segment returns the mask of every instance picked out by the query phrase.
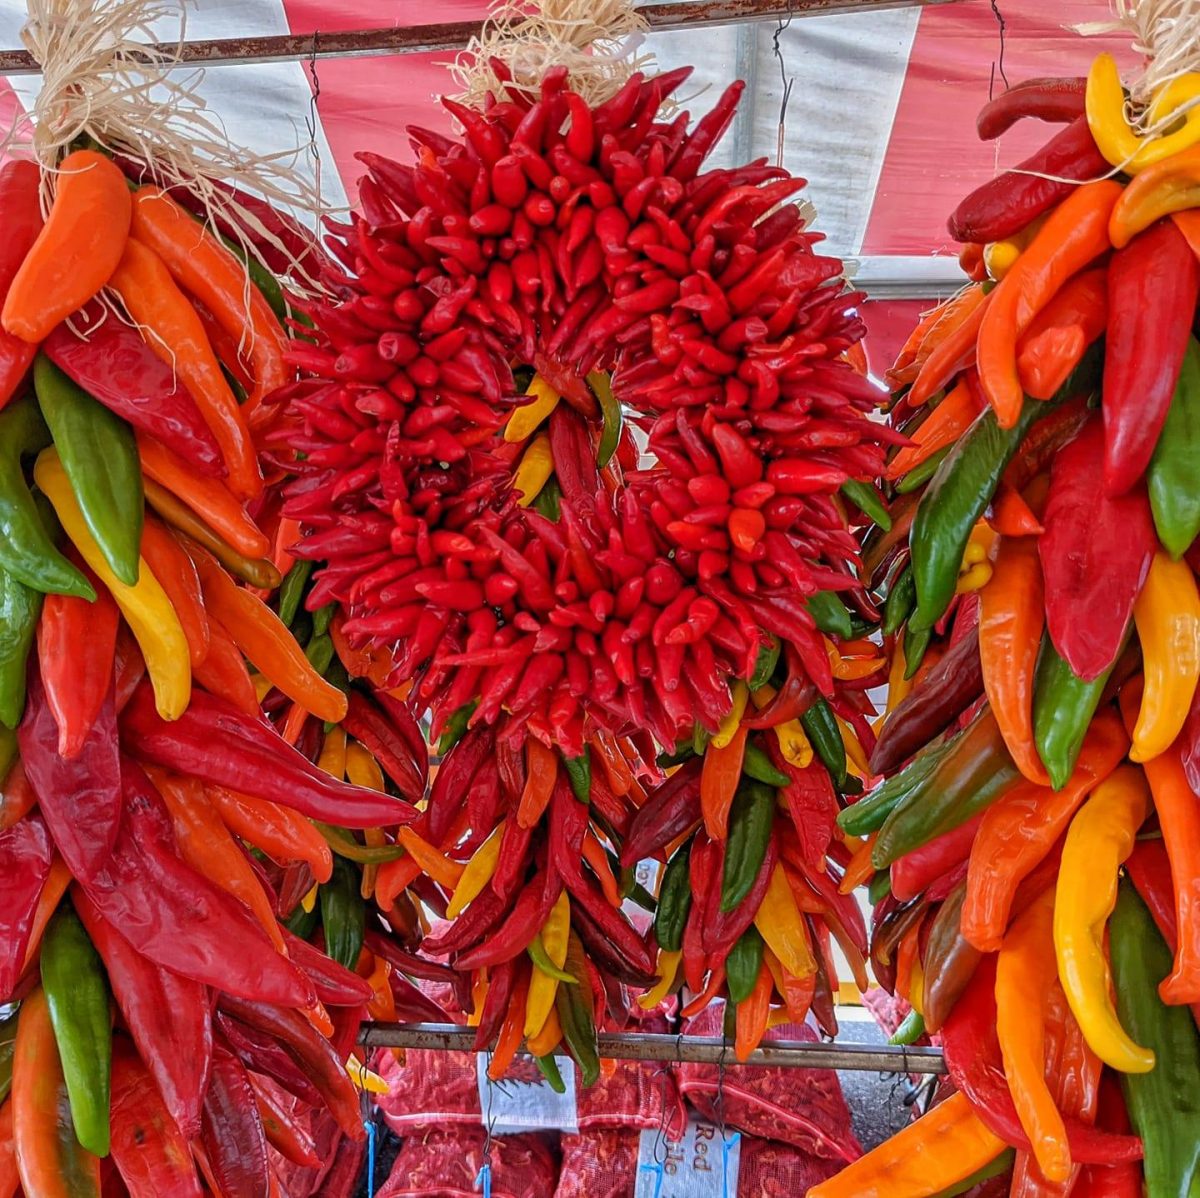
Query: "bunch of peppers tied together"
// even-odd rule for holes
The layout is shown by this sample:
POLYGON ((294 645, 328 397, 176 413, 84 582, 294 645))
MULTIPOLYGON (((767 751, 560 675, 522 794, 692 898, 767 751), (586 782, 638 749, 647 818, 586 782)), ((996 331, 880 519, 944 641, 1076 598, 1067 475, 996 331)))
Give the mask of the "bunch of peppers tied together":
POLYGON ((859 580, 854 524, 885 512, 871 484, 900 435, 868 416, 879 395, 862 373, 860 321, 836 260, 817 256, 792 196, 804 183, 763 162, 702 172, 705 157, 732 119, 743 85, 735 84, 700 121, 658 115, 688 70, 631 81, 594 109, 569 89, 565 71, 549 70, 535 94, 509 84, 479 112, 446 100, 462 138, 411 128, 415 166, 361 154, 360 209, 347 225, 330 222, 324 280, 337 301, 298 304, 309 322, 287 351, 305 377, 275 393, 264 410, 264 445, 295 477, 285 486, 284 518, 298 522, 296 577, 314 562, 304 606, 339 605, 336 627, 429 722, 441 763, 413 830, 441 855, 423 880, 416 854, 379 867, 374 899, 391 918, 420 884, 421 904, 448 918, 420 946, 469 981, 479 1047, 496 1044, 491 1070, 502 1073, 523 1041, 549 1072, 560 1041, 574 1054, 586 1082, 596 1077, 595 1029, 628 1021, 633 986, 650 1009, 687 983, 692 1011, 727 993, 743 1055, 775 1018, 802 1017, 813 1003, 832 1029, 831 934, 862 967, 866 929, 841 884, 851 853, 834 826, 841 794, 861 788, 873 742, 866 691, 887 676, 880 650, 864 638, 880 615, 859 580), (657 944, 621 911, 626 899, 655 908, 632 868, 650 856, 669 862, 656 906, 657 944))
POLYGON ((1200 346, 1193 335, 1200 281, 1200 109, 1170 115, 1200 92, 1200 76, 1185 75, 1151 96, 1145 119, 1164 135, 1148 139, 1131 123, 1115 63, 1101 54, 1086 79, 1031 80, 987 104, 977 122, 985 140, 1027 117, 1065 126, 1036 156, 978 189, 958 206, 949 225, 978 281, 924 318, 892 367, 890 421, 912 441, 888 461, 890 523, 867 536, 863 563, 869 582, 885 595, 883 627, 892 658, 890 698, 870 766, 888 779, 838 817, 844 829, 867 838, 874 916, 871 956, 878 976, 913 1008, 897 1038, 904 1043, 937 1033, 958 1095, 817 1194, 932 1194, 972 1173, 1012 1176, 1009 1194, 1179 1198, 1200 1194, 1200 1033, 1200 694, 1200 546, 1200 346), (910 1163, 928 1148, 939 1167, 918 1177, 910 1163))
MULTIPOLYGON (((305 617, 304 648, 290 628, 299 594, 279 588, 289 532, 260 468, 251 432, 259 400, 288 377, 280 285, 255 262, 247 308, 246 265, 223 239, 142 176, 154 173, 87 148, 61 158, 53 202, 42 220, 38 166, 14 161, 0 170, 0 295, 0 888, 0 998, 9 1009, 0 1031, 0 1195, 187 1195, 239 1196, 275 1193, 274 1159, 320 1170, 310 1115, 361 1141, 360 1086, 375 1083, 351 1055, 364 1017, 443 1017, 410 981, 414 964, 384 936, 368 944, 358 863, 399 857, 425 783, 427 752, 413 716, 395 696, 349 676, 336 654, 332 607, 305 617), (316 765, 337 744, 338 767, 316 765)), ((300 233, 266 210, 274 244, 300 233)))

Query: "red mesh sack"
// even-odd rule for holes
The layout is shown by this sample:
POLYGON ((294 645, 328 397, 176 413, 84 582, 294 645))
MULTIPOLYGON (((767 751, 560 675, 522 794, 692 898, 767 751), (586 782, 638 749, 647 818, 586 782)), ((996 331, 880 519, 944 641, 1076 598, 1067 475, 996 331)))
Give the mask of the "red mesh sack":
POLYGON ((278 1102, 295 1113, 295 1120, 312 1138, 315 1152, 322 1164, 314 1167, 298 1165, 286 1159, 273 1148, 268 1146, 269 1157, 280 1185, 287 1198, 309 1198, 316 1193, 332 1169, 337 1151, 343 1136, 332 1116, 326 1110, 307 1106, 266 1079, 256 1078, 256 1084, 265 1085, 273 1091, 278 1102))
POLYGON ((389 1086, 389 1092, 379 1097, 379 1105, 390 1128, 402 1137, 434 1127, 464 1124, 479 1127, 482 1122, 475 1057, 473 1053, 409 1049, 405 1052, 403 1065, 392 1051, 385 1049, 377 1053, 370 1066, 389 1086))
POLYGON ((687 1114, 672 1070, 653 1063, 618 1060, 610 1077, 602 1077, 590 1088, 579 1087, 577 1091, 578 1125, 580 1132, 607 1129, 631 1129, 656 1128, 665 1123, 673 1131, 683 1128, 687 1114))
MULTIPOLYGON (((837 1074, 831 1070, 725 1065, 723 1085, 719 1085, 718 1066, 686 1063, 675 1066, 682 1097, 704 1118, 717 1123, 716 1099, 719 1089, 723 1091, 722 1113, 726 1126, 753 1136, 789 1143, 812 1154, 849 1162, 863 1153, 852 1129, 850 1114, 837 1074)), ((721 1037, 724 1005, 714 1003, 686 1024, 686 1034, 704 1037, 721 1037)), ((786 1024, 770 1030, 765 1039, 817 1042, 817 1035, 808 1025, 786 1024)))
POLYGON ((890 994, 881 988, 868 990, 862 997, 863 1005, 873 1017, 877 1025, 886 1037, 893 1036, 911 1010, 910 1004, 902 997, 890 994))
MULTIPOLYGON (((484 1130, 464 1127, 451 1131, 430 1131, 425 1136, 413 1135, 404 1142, 387 1181, 377 1192, 377 1198, 478 1198, 479 1190, 475 1182, 484 1158, 484 1130)), ((491 1145, 492 1198, 545 1198, 554 1193, 558 1174, 553 1157, 544 1137, 539 1134, 493 1138, 491 1145)))

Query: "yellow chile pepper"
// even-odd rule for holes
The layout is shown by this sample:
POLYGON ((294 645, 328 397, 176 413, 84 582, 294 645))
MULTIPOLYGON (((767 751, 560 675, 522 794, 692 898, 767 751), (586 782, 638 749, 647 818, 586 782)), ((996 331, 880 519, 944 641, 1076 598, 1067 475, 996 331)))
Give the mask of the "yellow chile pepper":
POLYGON ((504 440, 511 443, 525 441, 548 418, 560 401, 560 397, 540 375, 535 375, 527 389, 526 394, 533 397, 531 402, 524 404, 513 411, 504 429, 504 440))
POLYGON ((345 780, 347 757, 347 738, 343 728, 338 724, 326 734, 317 763, 319 768, 339 781, 345 780))
POLYGON ((346 1071, 357 1088, 371 1094, 387 1094, 390 1088, 388 1083, 381 1077, 365 1067, 353 1053, 349 1058, 346 1065, 346 1071))
MULTIPOLYGON (((799 719, 794 719, 773 727, 772 731, 776 737, 781 753, 789 764, 801 769, 807 767, 813 759, 813 749, 799 719)), ((762 709, 776 696, 776 689, 766 684, 754 690, 750 697, 757 709, 762 709)), ((714 737, 711 743, 720 748, 718 738, 714 737)), ((735 689, 735 710, 737 710, 738 695, 735 689)), ((745 703, 741 703, 741 711, 744 712, 745 703)), ((737 717, 740 724, 741 712, 737 717)))
POLYGON ((1188 715, 1200 674, 1200 593, 1191 567, 1184 561, 1174 561, 1161 550, 1153 558, 1148 576, 1134 607, 1134 617, 1142 652, 1145 684, 1129 756, 1133 762, 1147 762, 1167 750, 1176 739, 1188 715))
POLYGON ((56 450, 51 446, 39 455, 34 470, 35 481, 51 503, 67 535, 90 567, 108 588, 130 627, 142 652, 153 688, 158 713, 163 720, 177 720, 187 708, 191 695, 191 670, 188 646, 180 621, 166 593, 143 559, 139 559, 139 576, 136 584, 130 587, 116 577, 87 526, 56 450))
POLYGON ((993 573, 993 566, 988 562, 984 561, 971 566, 958 576, 955 587, 955 594, 960 595, 980 590, 990 581, 993 573))
POLYGON ((888 681, 887 697, 884 718, 893 711, 912 689, 913 679, 905 677, 907 666, 901 637, 897 636, 894 647, 888 681))
POLYGON ((1015 238, 987 244, 984 248, 983 255, 984 264, 990 278, 999 282, 1016 263, 1023 249, 1015 238))
POLYGON ((1048 890, 1010 927, 997 957, 995 986, 997 1034, 1007 1082, 1021 1125, 1028 1136, 1038 1166, 1049 1182, 1064 1182, 1070 1177, 1072 1165, 1064 1121, 1046 1080, 1044 1003, 1058 980, 1053 935, 1054 894, 1048 890))
POLYGON ((802 917, 782 865, 777 863, 773 869, 766 894, 753 920, 765 943, 775 954, 783 968, 795 978, 804 978, 816 972, 816 963, 802 917))
MULTIPOLYGON (((543 971, 535 962, 532 969, 526 1002, 524 1032, 526 1039, 535 1036, 542 1028, 555 1002, 559 979, 543 971)), ((563 889, 542 927, 540 934, 543 948, 551 963, 560 971, 565 967, 570 930, 570 904, 567 892, 563 889)), ((581 979, 579 984, 587 984, 586 979, 581 979)))
POLYGON ((503 819, 484 842, 480 845, 464 868, 447 906, 447 919, 456 918, 482 891, 489 883, 495 871, 499 855, 505 824, 503 819))
MULTIPOLYGON (((342 746, 341 761, 344 776, 353 784, 381 792, 386 789, 383 773, 374 757, 359 742, 347 741, 344 732, 341 739, 342 746)), ((360 895, 368 900, 374 893, 379 871, 378 864, 366 862, 363 866, 360 882, 360 895)), ((364 841, 369 846, 378 846, 386 843, 386 837, 381 828, 364 829, 364 841)), ((341 732, 340 727, 331 731, 331 736, 334 731, 341 732)))
POLYGON ((641 1008, 648 1011, 653 1010, 667 997, 673 987, 682 955, 682 951, 668 951, 659 949, 657 963, 657 980, 653 988, 642 995, 637 1000, 641 1008))
POLYGON ((533 1057, 543 1057, 553 1053, 562 1040, 562 1029, 557 1011, 552 1007, 540 1030, 534 1036, 526 1038, 526 1049, 533 1057))
POLYGON ((1109 238, 1115 249, 1123 248, 1135 236, 1164 216, 1200 207, 1200 146, 1194 146, 1148 168, 1139 174, 1124 190, 1114 206, 1109 223, 1109 238))
POLYGON ((914 957, 911 967, 910 983, 908 999, 912 1007, 919 1015, 924 1016, 923 1002, 924 994, 924 970, 919 955, 914 957))
POLYGON ((481 1018, 489 986, 488 974, 486 968, 480 968, 474 972, 471 991, 472 1010, 467 1020, 468 1026, 478 1026, 481 1018))
MULTIPOLYGON (((1191 107, 1181 114, 1182 125, 1168 133, 1152 137, 1142 137, 1130 124, 1126 116, 1126 98, 1115 59, 1109 53, 1101 53, 1093 62, 1088 74, 1085 99, 1088 124, 1097 145, 1105 159, 1131 176, 1200 142, 1200 107, 1191 107)), ((1146 120, 1151 127, 1158 126, 1185 105, 1200 97, 1200 74, 1190 73, 1170 82, 1153 97, 1146 120)))
POLYGON ((851 727, 841 718, 837 716, 837 725, 844 746, 851 771, 861 778, 867 778, 871 773, 867 757, 857 736, 851 727))
POLYGON ((318 896, 319 887, 315 883, 301 899, 301 907, 306 913, 310 913, 314 910, 318 896))
POLYGON ((251 679, 259 703, 261 704, 265 697, 273 688, 273 683, 263 675, 256 672, 251 675, 251 679))
POLYGON ((973 1111, 965 1095, 958 1091, 869 1153, 856 1160, 832 1178, 807 1190, 807 1198, 928 1198, 975 1174, 1004 1151, 1008 1145, 990 1132, 973 1111))
POLYGON ((749 691, 746 681, 739 680, 734 683, 732 694, 733 703, 731 709, 721 720, 717 732, 711 739, 710 743, 715 748, 725 748, 730 744, 740 725, 749 699, 749 691))
POLYGON ((1060 982, 1086 1042, 1101 1060, 1120 1072, 1145 1073, 1154 1068, 1155 1053, 1134 1043, 1121 1026, 1112 999, 1111 971, 1104 949, 1104 930, 1116 903, 1119 869, 1134 847, 1136 834, 1148 811, 1149 791, 1141 768, 1122 766, 1097 787, 1072 820, 1065 840, 1055 895, 1053 930, 1060 982))
POLYGON ((513 487, 518 496, 518 506, 527 507, 535 500, 553 473, 554 465, 549 436, 546 432, 537 434, 526 450, 515 473, 513 487))

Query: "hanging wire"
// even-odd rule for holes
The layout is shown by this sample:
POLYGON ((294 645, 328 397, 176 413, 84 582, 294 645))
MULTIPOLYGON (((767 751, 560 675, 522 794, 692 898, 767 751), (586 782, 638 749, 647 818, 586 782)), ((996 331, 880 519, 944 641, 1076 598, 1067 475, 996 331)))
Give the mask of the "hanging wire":
POLYGON ((792 19, 791 0, 789 0, 787 18, 780 18, 777 28, 772 38, 773 53, 779 65, 782 88, 782 94, 778 124, 776 165, 782 168, 783 164, 786 132, 786 119, 790 98, 795 81, 793 76, 789 74, 782 48, 782 35, 791 26, 792 19))
MULTIPOLYGON (((474 1183, 481 1191, 483 1198, 491 1198, 492 1190, 492 1158, 491 1154, 495 1119, 493 1112, 493 1085, 489 1071, 487 1075, 485 1122, 485 1136, 482 1162, 474 1183)), ((487 1050, 487 1063, 490 1071, 492 1052, 487 1050)))
POLYGON ((308 152, 313 163, 315 188, 318 206, 323 210, 322 180, 322 160, 317 136, 319 111, 318 106, 321 93, 321 87, 317 69, 317 59, 319 51, 319 31, 313 30, 311 51, 307 66, 311 82, 311 94, 309 108, 305 120, 308 135, 308 152))
POLYGON ((990 7, 997 24, 999 45, 998 60, 993 61, 989 82, 989 100, 993 99, 994 93, 995 76, 998 71, 1007 91, 1010 86, 1005 71, 1004 63, 1006 46, 1006 33, 1007 27, 1006 20, 999 6, 998 0, 990 0, 990 7))

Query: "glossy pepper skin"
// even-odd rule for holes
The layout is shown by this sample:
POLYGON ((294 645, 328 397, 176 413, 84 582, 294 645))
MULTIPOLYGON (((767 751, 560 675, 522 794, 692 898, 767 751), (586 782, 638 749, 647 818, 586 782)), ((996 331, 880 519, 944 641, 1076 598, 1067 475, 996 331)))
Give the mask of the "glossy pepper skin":
MULTIPOLYGON (((35 161, 12 159, 0 171, 0 218, 6 231, 3 248, 0 252, 0 295, 5 297, 17 272, 41 230, 43 224, 40 201, 41 170, 35 161)), ((25 377, 36 353, 36 346, 4 330, 0 330, 0 408, 4 407, 14 396, 25 377)))
POLYGON ((30 588, 47 593, 57 593, 89 600, 95 596, 87 580, 56 547, 47 531, 25 478, 22 459, 40 452, 50 443, 50 433, 33 398, 25 395, 0 412, 0 567, 30 588))
POLYGON ((142 518, 143 514, 142 473, 132 432, 122 420, 79 388, 43 354, 34 363, 34 384, 41 412, 52 435, 84 519, 113 573, 129 587, 138 582, 142 518))
POLYGON ((234 1194, 248 1198, 268 1198, 270 1191, 270 1169, 266 1140, 254 1095, 246 1070, 232 1052, 219 1044, 214 1049, 213 1069, 204 1101, 200 1139, 214 1179, 223 1194, 234 1194))
POLYGON ((1035 682, 1033 722, 1035 741, 1039 756, 1046 767, 1052 787, 1061 789, 1072 775, 1093 716, 1098 707, 1111 672, 1107 670, 1094 680, 1086 681, 1077 676, 1048 639, 1044 642, 1035 682))
POLYGON ((1172 558, 1178 559, 1184 554, 1200 532, 1200 497, 1192 484, 1200 468, 1200 345, 1194 337, 1189 337, 1172 399, 1148 468, 1146 480, 1155 527, 1160 542, 1172 558))
POLYGON ((336 857, 331 878, 319 891, 319 896, 326 950, 333 960, 349 969, 357 963, 364 936, 365 906, 359 891, 358 871, 344 858, 336 857))
POLYGON ((43 938, 40 954, 41 977, 71 1105, 72 1119, 81 1146, 100 1157, 109 1154, 109 1113, 111 1062, 111 1032, 108 989, 100 959, 74 910, 67 904, 56 913, 43 938))
POLYGON ((38 813, 32 812, 0 833, 0 999, 6 999, 13 993, 23 968, 40 897, 49 875, 54 857, 54 845, 44 821, 38 813))
POLYGON ((27 662, 33 645, 43 597, 19 581, 4 568, 0 566, 0 724, 14 730, 20 722, 25 705, 27 662))
POLYGON ((1107 495, 1122 495, 1131 489, 1147 468, 1167 416, 1191 334, 1192 319, 1200 292, 1200 263, 1173 222, 1162 219, 1114 254, 1109 270, 1109 327, 1106 341, 1103 400, 1104 434, 1104 485, 1107 495))
POLYGON ((1072 1010, 1090 1047, 1105 1063, 1124 1073, 1147 1073, 1155 1067, 1155 1052, 1136 1044, 1122 1027, 1110 997, 1111 971, 1103 949, 1103 931, 1117 899, 1118 870, 1133 849, 1136 832, 1146 816, 1150 795, 1141 771, 1124 765, 1098 786, 1073 819, 1066 838, 1057 886, 1054 914, 1054 939, 1061 981, 1072 1010))
POLYGON ((1200 1036, 1190 1013, 1183 1007, 1163 1005, 1156 989, 1171 967, 1171 956, 1147 909, 1128 881, 1122 882, 1110 926, 1110 947, 1120 1020, 1153 1055, 1157 1065, 1150 1072, 1122 1074, 1122 1083, 1132 1123, 1145 1145, 1144 1175, 1147 1194, 1169 1198, 1197 1198, 1200 1194, 1200 1140, 1195 1130, 1200 1122, 1200 1036))

